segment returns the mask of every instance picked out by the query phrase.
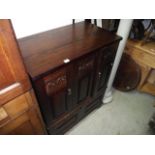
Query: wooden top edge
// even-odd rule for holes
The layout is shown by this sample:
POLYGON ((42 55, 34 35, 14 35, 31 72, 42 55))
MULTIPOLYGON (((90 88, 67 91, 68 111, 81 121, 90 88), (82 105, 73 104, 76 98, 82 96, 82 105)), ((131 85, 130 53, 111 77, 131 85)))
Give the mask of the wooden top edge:
POLYGON ((73 24, 58 28, 50 30, 29 36, 22 38, 18 39, 18 41, 28 72, 33 80, 34 79, 35 79, 46 72, 53 70, 58 67, 63 66, 64 64, 62 60, 66 57, 67 58, 69 57, 70 61, 72 61, 76 59, 97 49, 108 45, 114 42, 120 41, 122 38, 112 33, 87 22, 78 22, 80 23, 73 24), (46 63, 46 59, 48 62, 48 58, 51 58, 55 63, 50 62, 46 63))

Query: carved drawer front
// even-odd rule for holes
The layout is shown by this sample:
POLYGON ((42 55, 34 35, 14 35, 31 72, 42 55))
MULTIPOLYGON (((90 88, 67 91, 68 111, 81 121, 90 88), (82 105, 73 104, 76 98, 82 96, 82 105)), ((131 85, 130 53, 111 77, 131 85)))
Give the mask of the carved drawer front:
POLYGON ((65 88, 67 84, 66 70, 61 70, 57 72, 55 72, 53 73, 44 78, 45 86, 47 94, 50 95, 59 91, 60 90, 65 88))

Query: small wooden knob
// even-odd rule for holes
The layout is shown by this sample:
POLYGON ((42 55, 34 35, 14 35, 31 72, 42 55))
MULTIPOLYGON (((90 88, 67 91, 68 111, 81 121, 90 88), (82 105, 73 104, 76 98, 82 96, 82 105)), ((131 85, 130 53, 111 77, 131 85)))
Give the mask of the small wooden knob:
POLYGON ((71 88, 68 88, 67 90, 69 96, 70 94, 71 96, 72 92, 71 88))

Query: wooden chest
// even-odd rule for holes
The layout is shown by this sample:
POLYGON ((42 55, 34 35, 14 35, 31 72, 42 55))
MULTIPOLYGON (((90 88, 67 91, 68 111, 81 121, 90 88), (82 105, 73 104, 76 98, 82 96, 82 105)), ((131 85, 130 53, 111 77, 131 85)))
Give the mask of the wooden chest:
POLYGON ((80 23, 71 25, 53 30, 34 35, 18 40, 27 69, 36 93, 40 106, 46 126, 47 130, 49 134, 63 134, 70 128, 85 116, 94 109, 98 107, 102 104, 101 100, 106 88, 108 80, 119 42, 122 38, 109 32, 90 24, 86 22, 80 22, 80 23))

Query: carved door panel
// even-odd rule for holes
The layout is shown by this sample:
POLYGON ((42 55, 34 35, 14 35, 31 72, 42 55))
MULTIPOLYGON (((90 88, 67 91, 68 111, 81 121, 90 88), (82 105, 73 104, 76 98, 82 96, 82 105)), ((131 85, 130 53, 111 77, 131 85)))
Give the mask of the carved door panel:
POLYGON ((73 103, 75 103, 76 102, 72 102, 76 99, 75 90, 74 86, 75 88, 74 81, 75 83, 74 77, 72 77, 73 72, 71 71, 73 70, 72 65, 70 67, 68 64, 68 66, 61 68, 54 72, 53 72, 47 76, 40 80, 35 82, 35 87, 37 94, 36 94, 40 102, 39 101, 41 108, 46 124, 50 125, 52 121, 60 117, 65 115, 68 112, 74 108, 73 103))
MULTIPOLYGON (((46 93, 48 98, 51 105, 52 113, 53 113, 53 117, 55 118, 59 116, 67 111, 67 82, 67 73, 66 68, 59 70, 54 73, 51 74, 44 78, 45 86, 46 93)), ((68 90, 68 91, 72 91, 70 90, 68 90)), ((72 93, 70 92, 68 92, 68 93, 72 93)))

